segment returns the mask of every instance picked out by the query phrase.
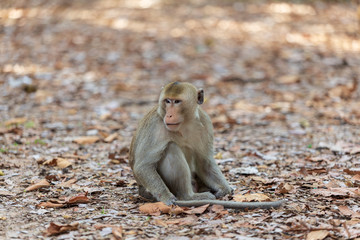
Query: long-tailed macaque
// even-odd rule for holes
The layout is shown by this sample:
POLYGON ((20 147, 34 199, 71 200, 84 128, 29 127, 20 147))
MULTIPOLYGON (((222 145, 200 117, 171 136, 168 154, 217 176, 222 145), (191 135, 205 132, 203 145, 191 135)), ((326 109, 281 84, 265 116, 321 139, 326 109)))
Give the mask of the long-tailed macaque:
POLYGON ((198 206, 206 204, 217 204, 236 209, 245 208, 249 209, 256 208, 271 208, 279 207, 283 201, 269 202, 239 202, 214 200, 232 193, 232 190, 213 158, 213 129, 210 117, 198 106, 204 102, 204 90, 197 90, 192 84, 183 82, 174 82, 165 86, 161 91, 158 103, 142 120, 132 141, 130 149, 130 164, 139 187, 139 193, 142 197, 163 202, 168 205, 174 204, 181 206, 198 206))

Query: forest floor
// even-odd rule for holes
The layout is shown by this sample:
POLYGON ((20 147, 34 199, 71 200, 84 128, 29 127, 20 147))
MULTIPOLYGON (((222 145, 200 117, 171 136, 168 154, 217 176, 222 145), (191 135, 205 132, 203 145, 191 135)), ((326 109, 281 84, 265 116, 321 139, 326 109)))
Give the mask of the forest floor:
POLYGON ((141 238, 170 239, 350 239, 360 238, 360 86, 360 33, 357 6, 349 1, 340 2, 316 1, 300 4, 275 1, 248 2, 195 0, 191 1, 131 0, 76 1, 64 0, 2 0, 0 10, 0 239, 137 239, 141 238), (287 203, 280 209, 239 211, 212 206, 178 211, 171 209, 149 213, 142 207, 146 202, 138 196, 136 183, 128 163, 128 148, 138 122, 156 103, 161 87, 171 81, 188 81, 205 90, 206 101, 202 106, 213 120, 215 134, 215 159, 235 190, 227 199, 256 201, 286 199, 287 203))

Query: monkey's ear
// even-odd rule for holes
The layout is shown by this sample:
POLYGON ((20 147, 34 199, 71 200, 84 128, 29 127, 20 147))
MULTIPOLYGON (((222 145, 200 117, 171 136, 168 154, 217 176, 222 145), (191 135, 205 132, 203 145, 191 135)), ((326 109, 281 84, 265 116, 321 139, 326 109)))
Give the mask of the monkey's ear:
POLYGON ((198 97, 197 102, 198 104, 202 104, 204 101, 204 93, 203 89, 200 89, 198 92, 198 97))

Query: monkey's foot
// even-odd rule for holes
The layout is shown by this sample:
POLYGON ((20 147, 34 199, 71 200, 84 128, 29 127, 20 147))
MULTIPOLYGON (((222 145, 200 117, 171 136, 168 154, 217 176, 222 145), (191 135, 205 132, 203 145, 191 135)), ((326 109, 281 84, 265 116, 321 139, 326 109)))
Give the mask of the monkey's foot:
POLYGON ((193 193, 195 194, 191 197, 193 201, 194 200, 206 200, 210 199, 213 200, 217 198, 211 193, 209 192, 203 192, 201 193, 193 193))
POLYGON ((227 187, 225 188, 219 189, 215 194, 216 198, 219 198, 223 197, 228 194, 232 194, 233 193, 233 189, 229 187, 227 187))

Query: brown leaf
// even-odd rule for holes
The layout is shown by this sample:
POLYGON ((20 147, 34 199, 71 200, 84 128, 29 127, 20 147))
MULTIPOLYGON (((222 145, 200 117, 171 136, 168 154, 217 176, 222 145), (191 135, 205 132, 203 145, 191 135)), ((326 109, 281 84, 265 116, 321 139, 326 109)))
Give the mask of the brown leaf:
POLYGON ((156 219, 155 218, 154 223, 159 226, 165 227, 169 226, 162 220, 160 219, 156 219))
POLYGON ((67 159, 63 158, 58 157, 60 158, 56 158, 49 160, 45 161, 43 164, 43 165, 56 166, 62 169, 67 167, 73 164, 67 159))
POLYGON ((288 183, 282 183, 277 187, 276 192, 279 193, 283 194, 290 193, 293 189, 294 191, 294 187, 288 183))
POLYGON ((86 203, 90 202, 89 198, 87 197, 87 193, 83 194, 81 194, 77 196, 69 198, 67 201, 68 204, 75 204, 82 203, 86 203))
POLYGON ((224 206, 220 205, 214 205, 212 206, 211 207, 211 211, 217 213, 219 213, 223 211, 224 210, 224 206))
POLYGON ((162 213, 169 213, 172 207, 168 206, 162 202, 157 202, 155 203, 147 203, 139 207, 140 212, 145 213, 151 215, 158 216, 162 213))
POLYGON ((116 226, 112 227, 112 233, 115 239, 118 240, 122 239, 123 235, 123 230, 121 226, 117 227, 116 226))
POLYGON ((74 223, 66 225, 58 225, 52 222, 51 222, 49 227, 47 228, 45 236, 53 236, 61 234, 70 231, 79 229, 78 228, 78 223, 74 223))
POLYGON ((5 121, 4 125, 5 124, 7 126, 13 125, 17 125, 25 123, 27 120, 26 118, 15 118, 5 121))
POLYGON ((118 137, 118 133, 114 133, 110 135, 104 139, 104 142, 108 143, 112 142, 118 137))
POLYGON ((0 190, 0 196, 14 196, 17 195, 8 191, 6 191, 0 190))
POLYGON ((348 208, 350 207, 344 206, 340 206, 338 207, 340 212, 344 215, 349 216, 353 214, 353 211, 348 208))
POLYGON ((178 215, 182 213, 184 213, 184 209, 178 206, 175 206, 175 208, 172 208, 171 211, 172 214, 178 215))
POLYGON ((269 201, 270 199, 267 195, 259 193, 256 193, 252 194, 247 194, 243 195, 239 194, 240 195, 234 195, 234 200, 240 202, 249 202, 256 201, 260 202, 265 201, 269 201))
POLYGON ((310 192, 317 195, 321 195, 326 197, 333 196, 340 196, 347 197, 351 196, 351 197, 355 196, 359 196, 359 192, 358 188, 330 188, 328 189, 311 189, 310 192))
POLYGON ((312 231, 307 235, 306 240, 321 240, 325 238, 329 235, 329 232, 326 230, 315 230, 317 231, 312 231))
POLYGON ((65 204, 58 203, 48 202, 43 202, 35 206, 38 208, 60 208, 65 206, 65 204))
POLYGON ((67 167, 73 164, 68 160, 64 158, 58 158, 55 160, 57 160, 56 162, 58 167, 62 169, 67 167))
POLYGON ((276 82, 280 84, 291 84, 299 82, 300 78, 300 76, 298 75, 284 75, 276 79, 276 82))
POLYGON ((77 180, 76 178, 73 178, 65 182, 62 182, 56 186, 62 187, 66 187, 68 188, 72 186, 77 180))
POLYGON ((49 182, 45 179, 43 179, 41 180, 35 184, 32 185, 26 188, 25 191, 31 191, 46 187, 49 187, 50 186, 49 182))
POLYGON ((344 169, 344 172, 350 175, 360 175, 360 169, 344 169))
POLYGON ((185 212, 183 213, 190 214, 201 214, 205 212, 209 205, 210 204, 208 204, 198 207, 183 211, 185 212))
POLYGON ((73 140, 73 142, 77 143, 78 144, 92 144, 100 140, 100 138, 96 136, 81 136, 83 137, 78 137, 73 140))
POLYGON ((177 219, 173 219, 165 222, 167 223, 165 224, 169 224, 184 225, 191 225, 197 222, 198 222, 198 217, 194 216, 196 215, 192 215, 184 218, 177 219))

